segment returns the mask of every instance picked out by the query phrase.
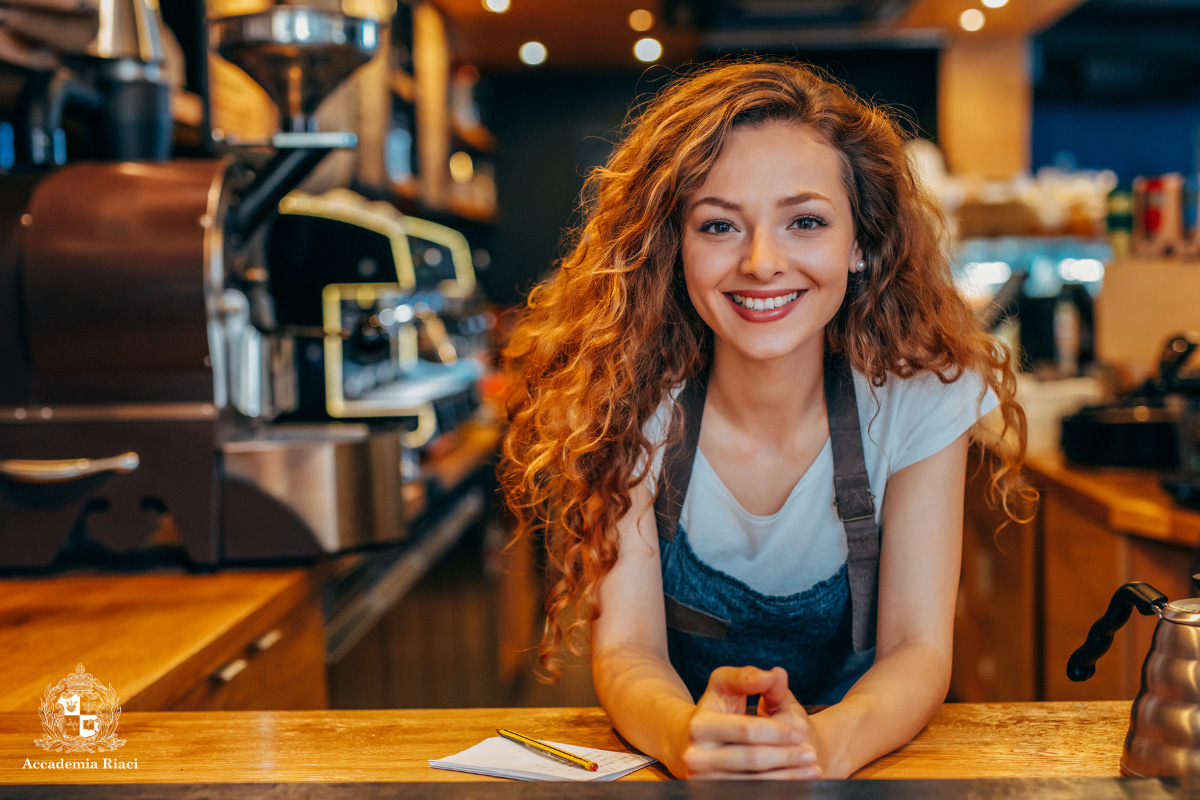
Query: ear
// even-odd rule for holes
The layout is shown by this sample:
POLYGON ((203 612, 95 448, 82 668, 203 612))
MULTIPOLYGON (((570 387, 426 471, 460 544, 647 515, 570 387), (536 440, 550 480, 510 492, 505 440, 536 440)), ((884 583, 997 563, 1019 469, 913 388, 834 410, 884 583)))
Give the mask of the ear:
POLYGON ((852 269, 856 266, 858 262, 864 258, 863 251, 857 240, 856 240, 852 249, 850 263, 852 269))

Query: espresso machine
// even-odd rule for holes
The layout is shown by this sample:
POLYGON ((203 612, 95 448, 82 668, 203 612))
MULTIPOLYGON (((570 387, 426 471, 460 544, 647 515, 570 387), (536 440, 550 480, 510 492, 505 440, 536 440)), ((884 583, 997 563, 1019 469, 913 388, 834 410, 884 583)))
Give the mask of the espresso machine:
POLYGON ((475 405, 476 360, 460 355, 433 304, 458 308, 463 325, 478 329, 482 317, 472 275, 424 286, 412 261, 434 239, 460 267, 466 241, 381 208, 347 222, 327 241, 330 258, 285 246, 313 234, 320 211, 338 200, 292 193, 327 153, 356 145, 353 133, 318 131, 314 113, 324 97, 374 55, 380 39, 378 22, 300 6, 283 6, 211 22, 212 46, 261 85, 279 108, 282 127, 266 147, 246 147, 212 159, 71 163, 46 171, 0 176, 0 572, 28 572, 97 565, 124 568, 167 562, 203 569, 231 563, 307 561, 337 551, 395 543, 410 536, 425 512, 406 490, 420 446, 469 416, 475 405))
POLYGON ((477 387, 490 346, 488 313, 476 283, 469 245, 460 231, 402 213, 385 201, 372 201, 342 188, 317 196, 294 191, 280 203, 280 216, 269 232, 266 248, 267 263, 288 265, 287 270, 274 270, 271 291, 280 323, 294 332, 299 395, 295 410, 283 416, 287 419, 373 420, 401 415, 417 419, 417 427, 405 435, 405 442, 415 450, 470 418, 479 406, 477 387))

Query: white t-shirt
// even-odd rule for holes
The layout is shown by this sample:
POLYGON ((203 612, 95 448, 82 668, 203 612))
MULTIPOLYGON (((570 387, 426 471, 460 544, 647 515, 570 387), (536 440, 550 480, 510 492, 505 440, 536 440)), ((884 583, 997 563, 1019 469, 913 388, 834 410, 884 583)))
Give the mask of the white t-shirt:
MULTIPOLYGON (((834 507, 832 451, 828 438, 818 457, 794 487, 780 511, 768 516, 752 515, 741 506, 698 449, 679 521, 692 549, 702 561, 766 595, 788 595, 803 591, 834 574, 846 560, 848 550, 845 532, 834 507)), ((854 371, 855 388, 870 487, 876 499, 876 520, 880 519, 889 475, 944 449, 999 403, 990 388, 980 401, 984 385, 978 374, 967 372, 955 383, 945 384, 928 371, 905 380, 892 376, 873 398, 867 378, 854 371)), ((643 429, 655 449, 650 474, 652 487, 662 468, 663 448, 672 400, 663 403, 643 429)))

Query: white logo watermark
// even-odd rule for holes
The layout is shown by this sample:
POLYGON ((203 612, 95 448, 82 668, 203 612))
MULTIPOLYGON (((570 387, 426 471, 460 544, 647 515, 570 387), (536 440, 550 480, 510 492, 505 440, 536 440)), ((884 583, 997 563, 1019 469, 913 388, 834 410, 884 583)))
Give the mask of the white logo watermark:
MULTIPOLYGON (((116 750, 125 744, 125 740, 116 737, 117 724, 121 713, 116 693, 111 684, 106 687, 98 681, 79 664, 74 672, 55 685, 47 687, 39 708, 44 735, 33 743, 47 751, 68 752, 99 752, 116 750)), ((56 762, 37 762, 48 764, 81 764, 98 762, 68 762, 61 758, 56 762)), ((31 761, 26 759, 26 768, 34 768, 31 761)), ((107 763, 115 759, 102 759, 107 763)))
POLYGON ((37 761, 27 758, 24 763, 22 769, 42 769, 46 770, 65 769, 138 769, 137 760, 123 761, 111 758, 76 760, 67 760, 61 757, 55 761, 37 761))

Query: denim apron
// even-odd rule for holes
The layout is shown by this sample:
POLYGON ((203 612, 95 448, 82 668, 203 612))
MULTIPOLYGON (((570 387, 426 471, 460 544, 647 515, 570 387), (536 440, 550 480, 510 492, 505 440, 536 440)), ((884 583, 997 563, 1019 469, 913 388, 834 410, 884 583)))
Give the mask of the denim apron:
POLYGON ((835 704, 873 663, 880 532, 867 476, 852 375, 845 356, 826 352, 824 384, 834 465, 834 491, 838 514, 847 533, 848 559, 834 575, 801 592, 784 596, 764 595, 743 582, 701 561, 692 550, 679 519, 697 447, 707 387, 707 375, 688 382, 678 398, 683 429, 667 449, 655 499, 670 660, 695 700, 703 694, 712 671, 719 666, 785 667, 791 691, 803 705, 835 704))

